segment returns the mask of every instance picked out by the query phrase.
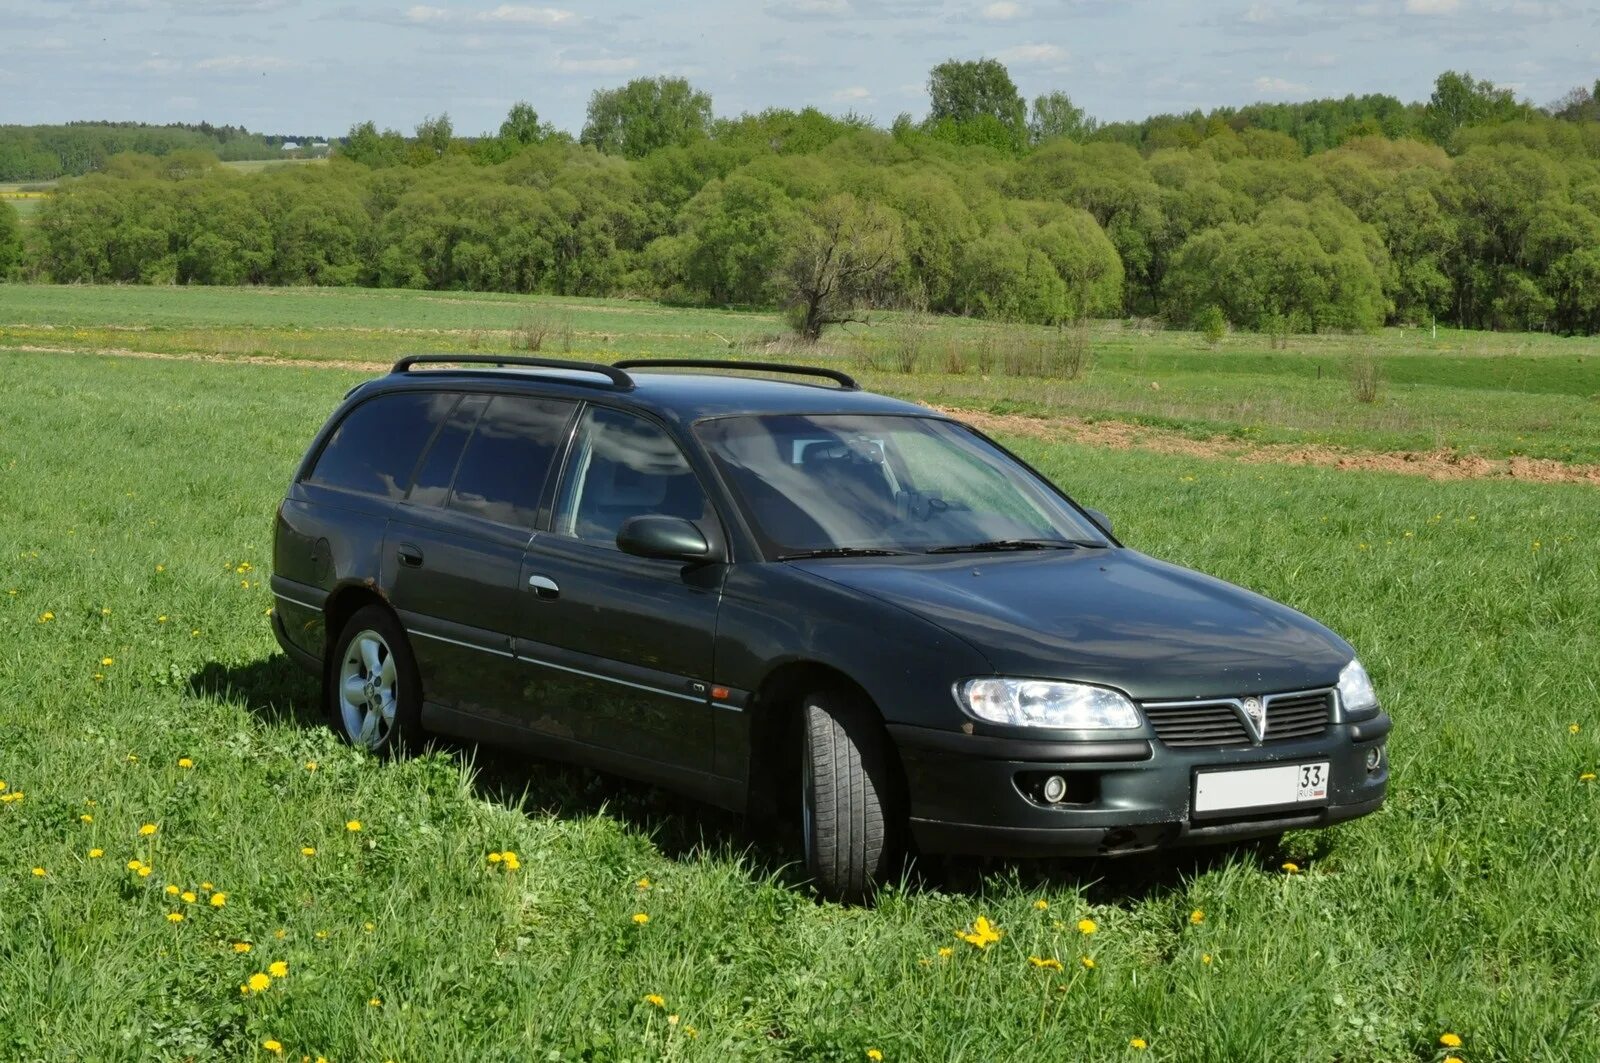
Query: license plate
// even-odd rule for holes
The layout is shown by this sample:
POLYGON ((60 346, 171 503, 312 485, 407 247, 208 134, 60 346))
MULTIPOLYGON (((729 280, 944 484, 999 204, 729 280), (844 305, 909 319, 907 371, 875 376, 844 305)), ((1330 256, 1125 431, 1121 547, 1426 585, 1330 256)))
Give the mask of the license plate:
POLYGON ((1198 813, 1288 805, 1327 800, 1329 762, 1312 763, 1237 770, 1201 772, 1196 776, 1194 810, 1198 813))

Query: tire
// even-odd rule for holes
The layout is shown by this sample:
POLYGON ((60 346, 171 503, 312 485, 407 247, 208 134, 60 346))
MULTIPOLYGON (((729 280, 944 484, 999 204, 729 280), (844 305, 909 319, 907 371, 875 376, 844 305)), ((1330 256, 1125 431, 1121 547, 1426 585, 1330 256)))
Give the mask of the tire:
POLYGON ((851 903, 866 902, 903 857, 896 783, 886 737, 877 718, 854 699, 837 692, 817 692, 802 700, 801 798, 802 840, 807 867, 820 893, 830 898, 851 903))
POLYGON ((421 747, 422 731, 420 722, 422 695, 420 676, 405 632, 391 612, 376 604, 360 608, 346 623, 335 644, 335 652, 330 656, 324 686, 325 709, 330 726, 344 739, 381 757, 421 747))

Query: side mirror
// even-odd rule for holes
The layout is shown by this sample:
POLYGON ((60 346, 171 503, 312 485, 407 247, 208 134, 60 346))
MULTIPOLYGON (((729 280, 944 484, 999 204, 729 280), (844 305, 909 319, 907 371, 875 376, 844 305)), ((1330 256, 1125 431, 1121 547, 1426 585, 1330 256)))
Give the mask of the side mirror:
POLYGON ((1112 521, 1106 514, 1099 510, 1092 508, 1085 507, 1085 511, 1099 528, 1108 536, 1114 537, 1112 521))
POLYGON ((620 550, 631 555, 656 559, 680 561, 686 563, 703 562, 710 559, 711 550, 707 539, 693 523, 683 518, 659 515, 647 515, 628 518, 621 526, 616 541, 620 550))

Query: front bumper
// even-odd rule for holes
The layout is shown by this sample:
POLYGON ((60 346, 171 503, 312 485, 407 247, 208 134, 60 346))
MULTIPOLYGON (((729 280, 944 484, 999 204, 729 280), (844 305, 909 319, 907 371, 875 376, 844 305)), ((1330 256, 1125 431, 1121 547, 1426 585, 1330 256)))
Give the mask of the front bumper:
POLYGON ((1392 724, 1387 714, 1369 720, 1333 724, 1317 737, 1260 746, 1201 749, 1165 747, 1159 740, 1061 743, 965 734, 890 724, 906 777, 913 839, 922 852, 1030 856, 1122 855, 1164 847, 1226 842, 1342 822, 1377 810, 1385 799, 1388 777, 1387 753, 1375 772, 1365 766, 1369 749, 1382 746, 1392 724), (1326 803, 1197 815, 1191 809, 1195 772, 1204 769, 1312 762, 1329 761, 1330 781, 1326 803), (1070 800, 1051 805, 1026 795, 1018 780, 1058 773, 1069 781, 1070 800))

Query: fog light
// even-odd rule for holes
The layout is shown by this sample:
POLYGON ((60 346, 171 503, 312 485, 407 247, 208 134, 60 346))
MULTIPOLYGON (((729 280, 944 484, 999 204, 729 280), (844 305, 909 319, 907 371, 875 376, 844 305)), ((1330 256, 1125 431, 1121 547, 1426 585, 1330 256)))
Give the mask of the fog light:
POLYGON ((1045 800, 1050 803, 1060 803, 1066 797, 1068 789, 1066 779, 1059 775, 1051 775, 1043 782, 1042 793, 1045 800))
POLYGON ((1383 762, 1383 747, 1379 746, 1374 746, 1367 751, 1365 759, 1366 767, 1369 773, 1373 773, 1379 770, 1383 762))

